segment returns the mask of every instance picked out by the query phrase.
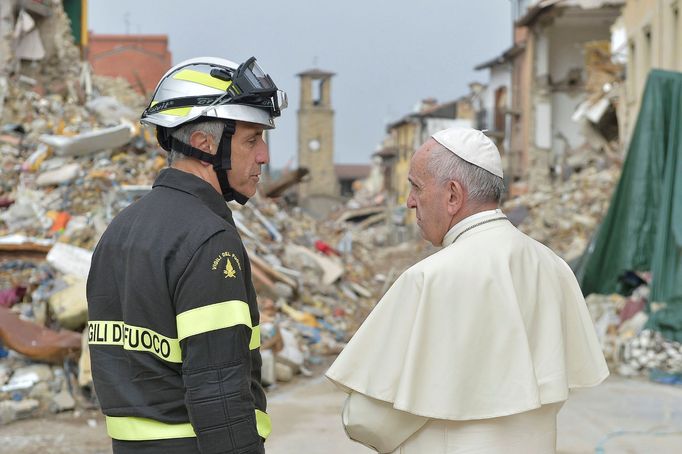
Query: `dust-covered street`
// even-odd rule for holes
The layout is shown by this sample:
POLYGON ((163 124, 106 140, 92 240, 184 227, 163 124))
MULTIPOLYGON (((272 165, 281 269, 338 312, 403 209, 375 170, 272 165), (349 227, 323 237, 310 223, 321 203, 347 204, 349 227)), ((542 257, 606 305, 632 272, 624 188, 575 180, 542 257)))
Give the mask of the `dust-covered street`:
MULTIPOLYGON (((559 454, 677 454, 682 443, 682 388, 611 376, 602 386, 574 391, 559 414, 557 445, 559 454)), ((374 451, 347 439, 341 424, 340 413, 345 395, 336 389, 323 376, 308 380, 303 380, 269 394, 268 410, 273 422, 273 431, 266 444, 267 454, 360 454, 374 451)), ((76 416, 68 414, 19 422, 0 428, 0 445, 3 453, 22 454, 41 454, 47 452, 54 454, 100 454, 111 453, 110 443, 103 425, 103 418, 96 411, 76 416)))

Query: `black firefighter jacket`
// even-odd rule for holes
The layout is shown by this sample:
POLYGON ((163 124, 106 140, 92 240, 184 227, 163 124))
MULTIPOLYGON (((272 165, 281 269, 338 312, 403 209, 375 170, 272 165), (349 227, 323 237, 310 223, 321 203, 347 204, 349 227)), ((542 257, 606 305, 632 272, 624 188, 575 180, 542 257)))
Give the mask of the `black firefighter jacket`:
POLYGON ((151 192, 122 211, 110 224, 95 249, 87 285, 89 316, 89 343, 95 389, 104 413, 115 453, 264 453, 263 442, 271 430, 265 396, 260 383, 259 316, 248 258, 229 209, 220 195, 206 182, 191 174, 170 168, 160 172, 151 192))

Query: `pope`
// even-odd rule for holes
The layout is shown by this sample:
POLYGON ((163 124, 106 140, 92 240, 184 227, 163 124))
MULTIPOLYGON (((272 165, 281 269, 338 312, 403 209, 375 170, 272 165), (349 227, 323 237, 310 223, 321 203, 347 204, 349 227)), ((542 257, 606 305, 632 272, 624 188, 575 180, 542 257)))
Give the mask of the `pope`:
POLYGON ((405 271, 383 297, 325 375, 348 394, 341 416, 348 436, 380 453, 422 454, 461 453, 547 454, 556 452, 556 417, 572 388, 599 385, 609 373, 579 285, 567 264, 549 249, 516 229, 498 207, 504 186, 501 159, 495 144, 479 130, 450 128, 436 133, 413 154, 408 177, 411 189, 406 206, 416 210, 417 223, 425 240, 443 248, 405 271))

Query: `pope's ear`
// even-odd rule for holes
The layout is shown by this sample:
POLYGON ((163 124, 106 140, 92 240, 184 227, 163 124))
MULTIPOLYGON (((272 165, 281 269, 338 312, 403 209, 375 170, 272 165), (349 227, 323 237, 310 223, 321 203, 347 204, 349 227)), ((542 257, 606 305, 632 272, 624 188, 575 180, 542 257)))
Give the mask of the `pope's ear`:
POLYGON ((460 182, 454 180, 450 180, 447 184, 446 189, 448 198, 447 203, 448 214, 454 215, 459 212, 464 203, 466 195, 466 191, 460 182))

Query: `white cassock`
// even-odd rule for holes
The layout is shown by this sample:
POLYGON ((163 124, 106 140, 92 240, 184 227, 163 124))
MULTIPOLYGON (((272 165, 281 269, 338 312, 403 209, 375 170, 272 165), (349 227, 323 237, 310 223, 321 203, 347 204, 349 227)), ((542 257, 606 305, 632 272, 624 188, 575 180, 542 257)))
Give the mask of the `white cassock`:
POLYGON ((455 225, 445 236, 441 250, 405 271, 380 301, 325 375, 349 394, 343 412, 343 422, 349 437, 383 453, 421 454, 460 453, 546 454, 556 452, 556 415, 572 388, 598 385, 608 376, 608 370, 578 283, 568 265, 549 249, 517 230, 499 209, 474 214, 455 225))

